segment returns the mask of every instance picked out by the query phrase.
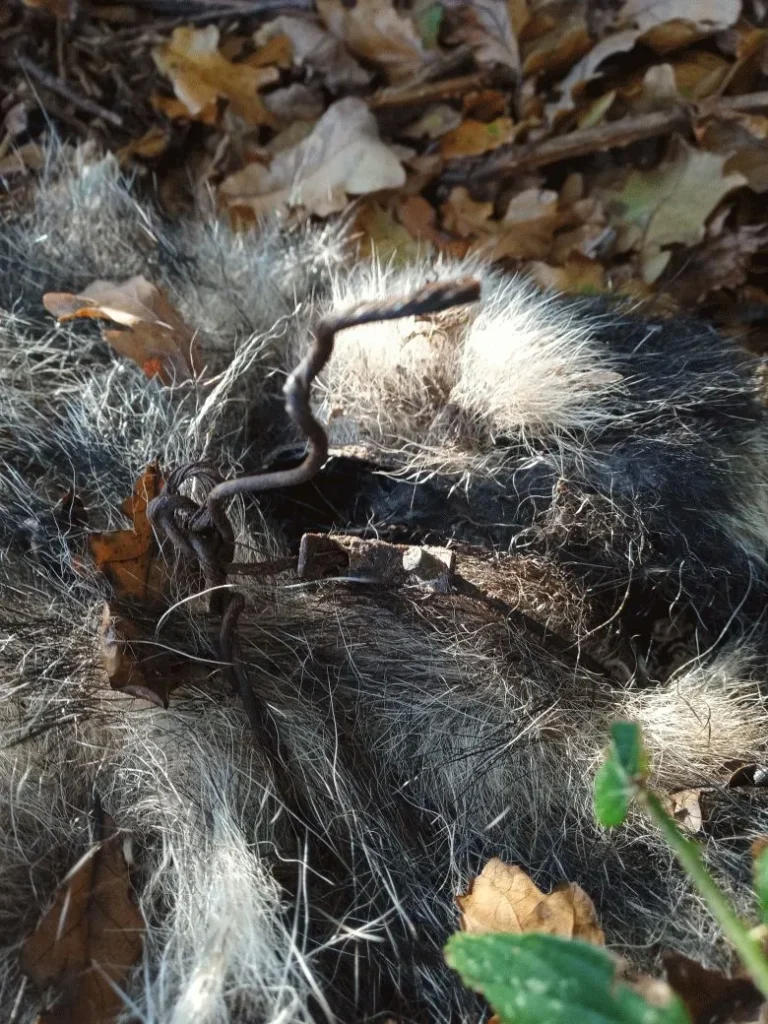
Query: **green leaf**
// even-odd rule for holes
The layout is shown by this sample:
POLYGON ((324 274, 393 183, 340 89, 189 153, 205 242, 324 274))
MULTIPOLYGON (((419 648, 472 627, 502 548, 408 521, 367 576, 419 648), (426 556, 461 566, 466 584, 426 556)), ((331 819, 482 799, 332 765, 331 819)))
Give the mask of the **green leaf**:
POLYGON ((625 820, 634 791, 631 781, 616 760, 610 755, 608 760, 601 766, 596 775, 594 785, 594 805, 595 815, 599 823, 607 828, 619 826, 625 820))
POLYGON ((764 924, 768 924, 768 846, 755 857, 753 866, 755 891, 757 896, 761 917, 764 924))
POLYGON ((635 991, 615 979, 615 963, 605 950, 579 941, 535 933, 520 935, 501 934, 473 935, 458 933, 451 938, 446 948, 446 959, 468 986, 482 993, 505 1024, 657 1024, 690 1024, 690 1020, 682 1004, 675 995, 665 1006, 651 1006, 635 991))
POLYGON ((615 827, 624 821, 638 784, 647 773, 648 765, 640 727, 634 723, 621 721, 614 723, 611 731, 612 741, 606 760, 597 773, 594 786, 594 806, 597 819, 604 827, 615 827))
POLYGON ((417 29, 425 46, 429 49, 434 49, 437 45, 439 31, 443 21, 445 12, 441 3, 437 2, 430 5, 419 14, 416 20, 417 29))
POLYGON ((635 723, 623 721, 618 721, 613 724, 611 732, 613 746, 618 762, 626 774, 631 778, 646 774, 647 769, 647 761, 643 746, 641 728, 635 723))

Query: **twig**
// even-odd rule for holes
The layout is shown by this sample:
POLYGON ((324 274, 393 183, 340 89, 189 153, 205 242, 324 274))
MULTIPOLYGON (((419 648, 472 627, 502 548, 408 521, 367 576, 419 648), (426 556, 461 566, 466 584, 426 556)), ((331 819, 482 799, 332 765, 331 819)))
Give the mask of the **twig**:
POLYGON ((77 107, 96 117, 100 117, 117 127, 122 127, 123 121, 119 115, 105 108, 91 99, 82 96, 74 92, 70 85, 41 68, 24 56, 18 55, 17 60, 19 66, 27 75, 35 79, 39 84, 60 96, 77 107))
POLYGON ((533 143, 503 147, 484 157, 458 158, 449 162, 442 178, 447 183, 484 180, 499 175, 505 176, 612 148, 625 147, 635 142, 671 132, 690 123, 690 112, 686 107, 673 110, 646 114, 636 118, 629 118, 533 143))
POLYGON ((395 88, 391 87, 378 91, 367 101, 372 110, 459 99, 464 97, 467 92, 485 87, 490 79, 485 71, 473 73, 435 82, 427 82, 405 88, 395 88))
MULTIPOLYGON (((203 23, 229 17, 255 17, 268 14, 272 16, 282 11, 291 12, 299 11, 312 12, 314 0, 247 0, 241 4, 230 0, 216 0, 207 4, 205 0, 149 0, 134 4, 142 10, 166 15, 152 22, 126 26, 113 32, 107 45, 111 46, 128 38, 146 33, 155 34, 171 30, 181 25, 203 23), (176 15, 169 13, 177 8, 181 12, 176 15), (202 10, 194 10, 194 6, 201 6, 202 10)), ((98 6, 93 11, 93 17, 98 17, 98 6)))
POLYGON ((694 107, 682 107, 631 117, 537 142, 498 148, 491 155, 478 158, 459 158, 448 163, 442 179, 447 183, 484 180, 498 175, 505 176, 614 148, 623 148, 635 142, 665 134, 687 127, 697 117, 763 110, 768 108, 768 90, 742 96, 719 98, 703 102, 694 107))

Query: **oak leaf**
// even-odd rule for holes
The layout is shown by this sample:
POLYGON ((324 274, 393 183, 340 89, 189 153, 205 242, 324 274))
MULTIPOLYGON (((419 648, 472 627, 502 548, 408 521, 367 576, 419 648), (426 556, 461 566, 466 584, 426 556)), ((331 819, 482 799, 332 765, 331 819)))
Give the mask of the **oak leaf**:
POLYGON ((254 34, 254 41, 261 47, 277 36, 287 37, 291 43, 294 63, 300 67, 305 67, 321 78, 324 85, 333 93, 343 90, 367 85, 372 77, 370 73, 362 68, 346 49, 342 41, 324 28, 314 19, 289 15, 281 15, 268 22, 254 34))
POLYGON ((232 175, 221 184, 220 195, 231 208, 249 207, 257 217, 284 207, 302 207, 309 212, 322 217, 344 209, 350 195, 361 195, 402 186, 407 178, 400 157, 380 140, 376 120, 362 100, 350 97, 333 103, 317 123, 309 136, 296 145, 277 154, 268 168, 255 163, 232 175))
POLYGON ((434 58, 434 53, 426 49, 413 22, 395 9, 392 0, 358 0, 348 3, 337 0, 317 0, 317 10, 332 34, 343 41, 352 53, 381 67, 391 82, 401 82, 422 71, 434 58))
POLYGON ((137 481, 132 495, 123 502, 122 509, 133 525, 130 529, 96 533, 89 535, 90 553, 96 565, 110 580, 118 596, 153 603, 163 598, 168 586, 167 568, 159 556, 159 551, 147 513, 147 504, 161 493, 163 481, 156 464, 151 464, 137 481))
POLYGON ((110 1024, 125 1007, 119 988, 130 969, 142 954, 144 920, 132 897, 132 887, 123 847, 123 838, 117 831, 113 820, 104 813, 101 823, 102 839, 72 868, 57 894, 53 904, 24 945, 21 960, 23 972, 41 989, 53 987, 57 997, 55 1008, 44 1012, 38 1020, 40 1024, 110 1024))
POLYGON ((444 6, 454 11, 460 23, 451 34, 450 42, 467 44, 472 50, 476 61, 481 66, 501 65, 507 67, 516 77, 520 72, 520 53, 517 36, 513 26, 513 12, 507 3, 496 0, 445 0, 444 6))
POLYGON ((153 58, 158 69, 169 77, 177 97, 193 115, 197 115, 220 97, 227 99, 236 113, 250 124, 273 124, 273 118, 257 92, 261 87, 277 80, 280 75, 276 68, 255 67, 245 63, 236 64, 226 59, 218 50, 219 30, 212 24, 201 30, 183 26, 175 29, 169 42, 153 50, 153 58))
POLYGON ((403 224, 396 220, 390 211, 375 202, 370 202, 363 205, 355 218, 354 227, 362 235, 358 249, 363 258, 373 258, 387 266, 391 265, 395 266, 414 261, 428 254, 431 247, 418 241, 403 224))
POLYGON ((122 167, 135 157, 146 159, 152 159, 162 155, 169 146, 171 135, 169 128, 158 125, 154 125, 138 139, 132 141, 118 150, 116 156, 122 167))
POLYGON ((191 113, 187 105, 177 98, 154 93, 150 98, 151 105, 159 113, 171 120, 191 120, 200 122, 204 124, 213 125, 218 121, 219 115, 217 103, 212 101, 203 107, 195 114, 191 113))
POLYGON ((170 693, 178 686, 190 680, 195 668, 193 662, 168 650, 158 650, 151 628, 131 617, 128 608, 116 603, 104 605, 99 631, 99 641, 102 664, 112 689, 148 701, 158 707, 168 708, 170 693))
POLYGON ((617 233, 616 248, 618 252, 640 251, 645 281, 654 282, 663 271, 671 255, 668 247, 677 244, 689 246, 696 244, 704 237, 706 222, 723 198, 747 182, 742 174, 726 172, 727 156, 694 149, 678 137, 664 162, 652 170, 631 170, 618 187, 601 187, 595 190, 595 198, 602 200, 609 221, 617 233))
POLYGON ((460 157, 481 155, 513 141, 515 137, 515 127, 510 117, 500 117, 488 123, 468 118, 455 128, 442 136, 440 146, 441 155, 447 159, 460 157))
POLYGON ((62 293, 46 293, 43 297, 44 307, 61 322, 77 318, 94 318, 111 320, 127 329, 122 331, 103 330, 103 337, 118 353, 132 359, 150 376, 157 374, 166 383, 189 379, 200 371, 193 350, 195 337, 161 291, 142 276, 138 275, 122 282, 95 281, 80 294, 62 293))
POLYGON ((461 912, 461 925, 464 931, 477 934, 500 932, 516 934, 538 932, 579 939, 599 945, 605 944, 604 935, 598 923, 595 908, 589 896, 576 883, 564 883, 545 895, 521 868, 506 864, 498 858, 493 858, 485 866, 482 872, 472 881, 468 894, 457 896, 457 903, 461 912))

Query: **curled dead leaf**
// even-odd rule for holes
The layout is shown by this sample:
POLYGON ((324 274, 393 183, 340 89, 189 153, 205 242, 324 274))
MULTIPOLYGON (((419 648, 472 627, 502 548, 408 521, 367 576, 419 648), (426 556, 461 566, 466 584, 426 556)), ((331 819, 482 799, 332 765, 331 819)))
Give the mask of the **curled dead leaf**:
POLYGON ((62 293, 47 293, 42 297, 45 308, 61 322, 78 318, 108 319, 125 327, 124 331, 104 330, 103 337, 118 353, 132 359, 150 376, 159 375, 165 384, 185 380, 199 372, 192 333, 161 291, 142 276, 138 275, 122 282, 95 281, 80 294, 62 293))
POLYGON ((96 566, 110 579, 118 596, 153 603, 163 598, 168 586, 167 568, 161 558, 151 525, 147 516, 147 506, 150 500, 160 494, 163 482, 158 466, 152 463, 137 481, 132 495, 123 502, 122 509, 133 525, 131 529, 91 534, 89 538, 89 549, 96 566))
POLYGON ((468 893, 457 897, 457 903, 461 912, 461 927, 471 933, 505 932, 515 934, 539 932, 577 939, 604 946, 604 935, 598 923, 595 907, 588 895, 576 883, 565 883, 557 887, 549 894, 544 894, 521 868, 506 864, 498 858, 493 858, 485 866, 482 872, 472 882, 468 893))
POLYGON ((118 987, 141 954, 143 943, 144 920, 134 901, 123 840, 110 816, 101 813, 99 825, 101 839, 72 869, 59 890, 53 904, 24 945, 21 960, 23 973, 40 989, 53 988, 56 996, 55 1007, 42 1015, 40 1024, 111 1024, 125 1006, 118 987))

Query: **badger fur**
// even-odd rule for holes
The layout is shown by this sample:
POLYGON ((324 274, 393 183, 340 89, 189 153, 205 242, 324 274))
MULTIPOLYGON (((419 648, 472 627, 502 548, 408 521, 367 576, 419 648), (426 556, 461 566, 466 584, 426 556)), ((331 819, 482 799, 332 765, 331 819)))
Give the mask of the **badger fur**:
POLYGON ((3 1019, 31 1023, 51 1000, 22 977, 19 952, 65 875, 90 844, 89 813, 97 797, 132 845, 131 874, 147 928, 144 955, 125 982, 123 1020, 160 1024, 328 1021, 476 1021, 487 1011, 444 964, 441 949, 458 922, 454 899, 492 856, 520 865, 545 889, 564 880, 579 882, 595 900, 611 948, 652 969, 662 949, 678 949, 710 965, 728 966, 729 954, 716 928, 657 835, 640 819, 607 836, 593 821, 590 784, 613 719, 627 716, 643 725, 657 785, 666 792, 704 787, 710 804, 705 857, 743 914, 752 912, 748 842, 768 830, 768 804, 759 788, 727 788, 734 765, 760 765, 766 756, 764 609, 768 531, 768 438, 755 367, 732 343, 698 321, 649 319, 613 305, 550 296, 474 262, 428 261, 405 268, 353 261, 342 229, 281 230, 279 224, 237 236, 210 215, 170 226, 137 199, 111 160, 57 161, 36 193, 4 226, 0 246, 0 689, 0 1003, 3 1019), (246 597, 238 628, 242 665, 279 741, 273 750, 260 743, 227 681, 208 598, 185 592, 147 635, 152 648, 184 659, 188 669, 167 710, 109 688, 98 652, 98 622, 110 585, 81 555, 87 532, 125 527, 120 507, 146 465, 157 458, 164 472, 200 460, 231 476, 296 465, 305 441, 283 409, 281 384, 308 348, 318 319, 364 300, 406 295, 425 283, 469 274, 482 280, 482 298, 475 306, 343 331, 311 398, 332 445, 326 466, 312 481, 231 505, 237 544, 230 584, 246 597), (109 351, 89 324, 56 325, 41 307, 42 294, 139 273, 161 286, 195 333, 206 365, 205 379, 165 386, 109 351), (453 552, 455 571, 442 588, 382 566, 417 549, 453 552), (306 534, 325 536, 342 561, 331 571, 297 573, 294 563, 306 534), (61 496, 75 491, 89 521, 61 523, 61 496))

